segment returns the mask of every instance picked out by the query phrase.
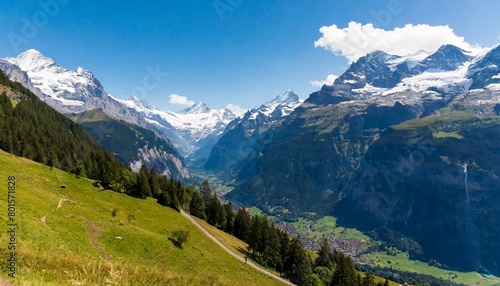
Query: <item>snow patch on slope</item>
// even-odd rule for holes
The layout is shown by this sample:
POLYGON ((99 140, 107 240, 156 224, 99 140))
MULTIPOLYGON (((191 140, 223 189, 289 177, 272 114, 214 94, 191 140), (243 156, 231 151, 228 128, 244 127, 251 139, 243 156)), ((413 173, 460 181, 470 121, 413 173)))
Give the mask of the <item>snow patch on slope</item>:
POLYGON ((430 69, 416 76, 405 78, 395 87, 383 93, 384 96, 399 92, 410 91, 422 92, 427 90, 430 88, 436 88, 444 92, 444 93, 466 91, 472 82, 465 77, 469 66, 469 62, 454 71, 446 71, 430 69))

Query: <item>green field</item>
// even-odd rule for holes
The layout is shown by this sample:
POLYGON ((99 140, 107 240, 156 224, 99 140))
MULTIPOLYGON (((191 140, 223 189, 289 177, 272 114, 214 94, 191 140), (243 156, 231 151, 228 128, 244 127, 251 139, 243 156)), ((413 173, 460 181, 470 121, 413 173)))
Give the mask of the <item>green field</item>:
POLYGON ((431 266, 424 262, 412 260, 409 259, 407 253, 398 251, 396 256, 386 254, 385 252, 378 252, 369 254, 369 257, 373 260, 376 265, 412 272, 430 275, 436 277, 452 281, 459 284, 472 285, 500 285, 500 278, 489 275, 483 275, 476 272, 469 272, 465 273, 456 271, 446 270, 431 266))
POLYGON ((345 239, 367 240, 371 239, 360 231, 352 228, 348 228, 342 227, 337 224, 337 219, 332 216, 326 216, 318 220, 312 222, 311 229, 311 235, 318 237, 320 237, 324 234, 329 234, 345 239))
POLYGON ((182 216, 171 209, 160 206, 153 199, 141 200, 110 191, 100 191, 92 186, 92 182, 85 179, 76 179, 73 175, 24 159, 0 151, 0 180, 5 192, 0 201, 0 218, 4 229, 0 235, 0 253, 1 279, 20 285, 281 285, 281 283, 238 261, 225 252, 182 216), (16 188, 16 254, 18 258, 15 279, 9 278, 7 269, 9 253, 7 249, 9 238, 7 231, 7 184, 9 176, 15 176, 16 188), (177 230, 189 231, 189 237, 182 250, 167 239, 177 230))

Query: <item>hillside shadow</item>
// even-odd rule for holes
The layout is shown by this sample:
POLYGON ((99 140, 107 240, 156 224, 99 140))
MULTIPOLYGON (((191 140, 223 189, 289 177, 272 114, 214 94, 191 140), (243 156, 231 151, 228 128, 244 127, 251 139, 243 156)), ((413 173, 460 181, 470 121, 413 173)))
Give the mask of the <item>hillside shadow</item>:
POLYGON ((171 241, 174 246, 180 249, 183 249, 183 247, 181 243, 177 240, 175 238, 169 237, 168 240, 171 241))
POLYGON ((239 247, 237 248, 238 252, 239 252, 246 255, 247 256, 251 255, 250 254, 248 251, 243 248, 239 247))

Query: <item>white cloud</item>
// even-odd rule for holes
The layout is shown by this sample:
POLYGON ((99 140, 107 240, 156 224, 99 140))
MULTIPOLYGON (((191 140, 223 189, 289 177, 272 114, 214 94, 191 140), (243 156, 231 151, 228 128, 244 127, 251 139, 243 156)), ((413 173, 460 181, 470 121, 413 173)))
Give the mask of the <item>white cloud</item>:
POLYGON ((336 75, 332 74, 328 74, 327 78, 324 80, 311 80, 310 83, 313 86, 317 87, 321 87, 326 84, 327 85, 333 85, 333 82, 339 77, 336 75))
POLYGON ((238 117, 242 115, 246 112, 246 110, 237 105, 230 103, 225 107, 238 117))
POLYGON ((185 96, 181 96, 176 94, 173 94, 169 95, 169 102, 172 104, 180 105, 191 106, 195 104, 195 102, 191 100, 187 100, 189 99, 185 96))
POLYGON ((392 30, 387 30, 376 28, 370 23, 365 25, 355 22, 350 22, 346 28, 339 28, 335 25, 321 27, 319 31, 323 34, 314 44, 317 47, 322 47, 338 55, 345 56, 350 62, 355 61, 360 57, 377 50, 383 51, 389 54, 404 56, 413 54, 421 50, 428 52, 434 52, 441 46, 445 44, 452 44, 468 51, 477 52, 481 47, 472 45, 466 42, 463 37, 458 37, 450 26, 432 26, 425 24, 414 25, 408 24, 403 27, 392 30))

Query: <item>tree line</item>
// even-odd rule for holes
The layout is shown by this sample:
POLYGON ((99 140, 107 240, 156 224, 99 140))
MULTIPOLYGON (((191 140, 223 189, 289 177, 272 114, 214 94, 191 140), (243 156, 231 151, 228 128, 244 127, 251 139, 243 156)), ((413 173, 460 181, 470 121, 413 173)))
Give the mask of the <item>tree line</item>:
POLYGON ((351 259, 340 252, 333 251, 326 240, 322 242, 317 258, 313 260, 309 251, 304 248, 298 238, 291 238, 285 231, 278 229, 266 216, 253 215, 244 207, 239 208, 235 213, 231 202, 221 203, 215 192, 211 190, 209 183, 205 179, 199 189, 192 193, 189 211, 192 215, 202 219, 214 226, 240 239, 248 244, 247 254, 257 262, 262 265, 273 269, 292 282, 298 285, 323 286, 337 285, 356 286, 389 286, 388 279, 383 283, 375 283, 375 277, 369 273, 362 275, 357 272, 351 259))

